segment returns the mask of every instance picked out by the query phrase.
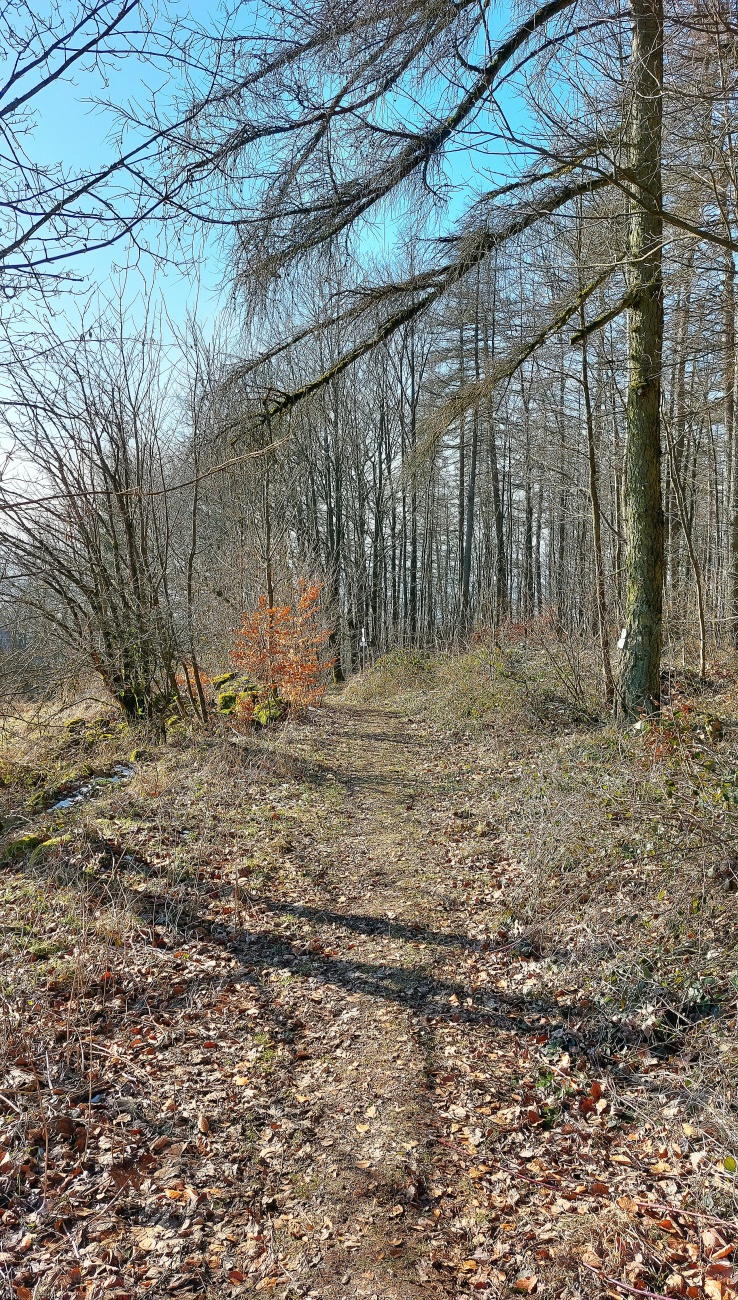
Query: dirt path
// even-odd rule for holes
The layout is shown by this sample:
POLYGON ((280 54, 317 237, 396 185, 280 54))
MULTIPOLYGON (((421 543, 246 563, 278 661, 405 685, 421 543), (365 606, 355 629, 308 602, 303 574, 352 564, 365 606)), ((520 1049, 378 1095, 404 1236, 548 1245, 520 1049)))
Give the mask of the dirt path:
MULTIPOLYGON (((493 1261, 501 1256, 490 1240, 487 1211, 464 1167, 474 1163, 485 1140, 481 1127, 501 1101, 486 1091, 495 1071, 477 1069, 472 1079, 468 1057, 488 1056, 487 1036, 511 1035, 505 1016, 482 1009, 472 987, 481 942, 469 925, 468 909, 459 900, 445 825, 466 827, 471 810, 451 807, 447 763, 432 739, 390 710, 348 706, 339 699, 331 700, 300 753, 333 793, 334 814, 316 862, 313 848, 302 860, 303 875, 314 883, 310 901, 293 909, 317 928, 311 940, 313 975, 293 983, 289 1012, 301 1021, 304 1069, 297 1077, 298 1097, 316 1103, 311 1118, 315 1135, 306 1154, 320 1178, 316 1191, 300 1208, 310 1223, 324 1225, 312 1256, 304 1249, 287 1268, 296 1282, 310 1268, 310 1294, 322 1297, 349 1295, 394 1298, 453 1293, 471 1283, 479 1293, 504 1277, 493 1261)), ((495 855, 486 823, 478 825, 476 874, 489 870, 495 855)))
POLYGON ((430 936, 420 917, 428 910, 422 897, 423 881, 438 855, 422 832, 433 800, 421 773, 428 743, 411 735, 404 720, 383 710, 354 709, 332 700, 321 717, 312 760, 341 791, 338 823, 320 860, 318 894, 310 910, 320 929, 314 941, 337 955, 330 959, 315 959, 320 1000, 303 1014, 311 1062, 298 1081, 302 1096, 318 1090, 321 1100, 314 1144, 316 1165, 325 1169, 317 1202, 304 1205, 308 1217, 328 1219, 330 1236, 313 1265, 312 1289, 321 1296, 341 1295, 403 1297, 445 1289, 416 1262, 435 1222, 422 1212, 431 1164, 429 1152, 434 1136, 427 1095, 429 1081, 428 1030, 415 1013, 415 993, 433 979, 437 944, 455 943, 449 930, 430 936))

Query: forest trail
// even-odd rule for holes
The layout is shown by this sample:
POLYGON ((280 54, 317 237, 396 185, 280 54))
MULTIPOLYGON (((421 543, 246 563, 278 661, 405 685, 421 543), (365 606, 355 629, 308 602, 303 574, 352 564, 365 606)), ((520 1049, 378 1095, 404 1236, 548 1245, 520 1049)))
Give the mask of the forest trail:
MULTIPOLYGON (((424 728, 388 708, 353 705, 334 695, 303 735, 298 751, 333 810, 319 841, 300 855, 300 871, 313 885, 309 906, 297 903, 293 911, 316 927, 308 948, 313 974, 285 997, 294 1023, 302 1026, 295 1079, 298 1104, 310 1106, 314 1138, 296 1164, 313 1170, 316 1183, 300 1210, 313 1233, 285 1271, 313 1297, 358 1296, 405 1300, 418 1295, 494 1294, 508 1281, 531 1289, 535 1261, 526 1243, 535 1237, 512 1213, 516 1204, 536 1192, 536 1179, 511 1178, 508 1159, 485 1165, 484 1157, 516 1123, 527 1100, 532 1124, 542 1122, 534 1110, 533 1076, 527 1077, 531 1032, 539 1029, 519 1019, 520 999, 507 992, 511 953, 503 949, 500 987, 492 998, 489 982, 495 959, 484 936, 485 888, 504 849, 496 830, 470 801, 449 742, 442 745, 424 728)), ((263 898, 267 910, 286 906, 263 898)))
POLYGON ((348 1295, 396 1298, 447 1291, 441 1276, 444 1253, 432 1206, 444 1195, 445 1183, 434 1185, 431 1149, 436 1137, 433 1109, 427 1100, 434 1055, 431 1032, 423 1011, 436 982, 453 1015, 459 994, 444 988, 447 956, 468 946, 465 936, 456 934, 448 910, 435 915, 425 883, 442 872, 441 852, 427 832, 436 792, 427 772, 430 741, 407 720, 387 709, 350 706, 334 695, 322 711, 306 755, 317 773, 340 793, 338 824, 323 851, 317 869, 320 897, 313 905, 324 945, 337 955, 318 960, 331 1008, 316 1026, 314 1005, 303 1014, 312 1042, 310 1064, 298 1081, 303 1096, 319 1083, 323 1101, 314 1146, 323 1171, 316 1217, 329 1221, 329 1235, 311 1287, 319 1296, 348 1295), (345 1010, 335 999, 350 989, 345 1010), (430 1238, 436 1236, 435 1270, 430 1238))
MULTIPOLYGON (((588 888, 567 899, 534 879, 529 835, 535 818, 564 820, 554 785, 521 784, 524 764, 537 780, 551 753, 551 739, 490 724, 479 737, 445 734, 420 717, 335 693, 306 719, 260 736, 217 736, 151 751, 130 780, 58 815, 69 833, 49 841, 49 858, 8 857, 5 866, 5 970, 27 970, 33 993, 7 1042, 0 1182, 5 1261, 17 1300, 128 1300, 146 1296, 217 1300, 254 1293, 315 1300, 411 1300, 420 1296, 588 1295, 646 1284, 651 1293, 734 1300, 723 1278, 730 1245, 731 1162, 710 1149, 685 1104, 679 1050, 627 1029, 593 993, 588 969, 519 916, 568 913, 577 925, 588 888), (17 961, 32 941, 35 961, 17 961)), ((593 907, 630 925, 634 907, 623 893, 607 904, 614 877, 606 860, 593 907)), ((602 834, 594 811, 580 799, 578 767, 572 818, 590 840, 602 834)))

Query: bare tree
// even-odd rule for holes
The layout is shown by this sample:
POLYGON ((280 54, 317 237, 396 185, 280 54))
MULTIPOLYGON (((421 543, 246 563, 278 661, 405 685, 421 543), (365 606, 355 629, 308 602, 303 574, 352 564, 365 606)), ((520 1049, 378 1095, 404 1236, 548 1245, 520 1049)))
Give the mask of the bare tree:
POLYGON ((168 709, 184 709, 176 676, 188 643, 177 592, 172 588, 173 548, 182 523, 172 512, 188 509, 186 494, 170 497, 167 484, 176 467, 166 394, 156 380, 160 367, 155 340, 147 332, 129 342, 122 322, 100 342, 98 323, 95 345, 69 344, 58 338, 43 362, 28 366, 18 354, 11 372, 15 400, 5 409, 16 449, 0 490, 0 534, 8 561, 4 584, 17 600, 42 615, 58 641, 76 655, 83 654, 130 720, 162 718, 168 709))
MULTIPOLYGON (((0 288, 6 300, 32 288, 42 292, 80 275, 75 258, 131 237, 144 219, 162 211, 163 196, 147 179, 147 167, 163 144, 159 130, 124 131, 109 149, 106 161, 88 168, 73 169, 62 159, 50 162, 34 137, 39 118, 54 111, 53 89, 79 81, 87 97, 102 96, 114 66, 122 61, 141 67, 152 63, 170 67, 174 52, 166 22, 160 26, 140 0, 85 0, 64 10, 53 2, 39 6, 24 0, 9 0, 0 11, 0 184, 4 198, 0 215, 0 288)), ((110 110, 101 121, 101 137, 116 124, 110 110)))
MULTIPOLYGON (((729 250, 736 247, 713 203, 693 201, 702 182, 662 143, 664 19, 657 0, 633 0, 627 14, 571 0, 548 0, 498 38, 486 11, 463 5, 330 8, 281 8, 254 43, 234 29, 210 49, 204 36, 200 48, 214 78, 205 98, 192 86, 188 131, 177 135, 173 155, 191 179, 186 206, 206 222, 230 225, 235 233, 239 282, 252 303, 278 304, 288 287, 340 247, 354 247, 361 262, 361 241, 369 221, 390 210, 416 245, 419 231, 428 232, 424 264, 407 275, 357 280, 340 294, 329 318, 297 326, 269 355, 277 355, 311 331, 342 326, 342 357, 269 403, 269 420, 284 415, 436 304, 492 256, 514 257, 514 247, 533 226, 570 221, 574 204, 584 203, 588 222, 628 214, 628 240, 569 286, 547 321, 527 320, 524 337, 509 356, 484 373, 479 358, 463 385, 469 410, 576 315, 595 289, 609 282, 607 309, 587 333, 627 311, 630 343, 621 525, 625 532, 623 630, 616 696, 618 714, 627 719, 658 706, 662 630, 663 532, 659 411, 663 325, 661 254, 664 228, 729 250), (455 179, 449 163, 450 149, 462 141, 493 188, 483 192, 455 179), (526 101, 529 124, 513 136, 498 98, 505 78, 526 101), (514 152, 518 174, 494 185, 495 153, 502 146, 514 152), (627 18, 633 26, 629 60, 623 60, 627 18), (622 264, 629 268, 626 291, 615 295, 622 264), (466 206, 462 218, 453 217, 450 195, 466 206), (559 77, 567 79, 571 96, 556 95, 559 77)), ((669 20, 671 99, 677 105, 695 41, 707 40, 721 19, 675 6, 669 20)), ((528 605, 535 585, 529 505, 526 548, 528 605)), ((455 403, 454 416, 463 430, 462 405, 455 403)))

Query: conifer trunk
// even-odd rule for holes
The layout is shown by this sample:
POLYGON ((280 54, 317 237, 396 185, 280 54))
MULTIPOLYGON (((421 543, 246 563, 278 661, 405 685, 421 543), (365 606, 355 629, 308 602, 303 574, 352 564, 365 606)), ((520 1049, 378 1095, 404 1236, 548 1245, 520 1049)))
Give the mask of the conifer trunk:
POLYGON ((631 60, 633 93, 628 178, 631 197, 629 244, 629 285, 634 297, 629 313, 629 382, 627 404, 627 443, 624 468, 625 580, 625 610, 616 698, 616 713, 624 721, 659 708, 664 536, 661 484, 660 396, 663 330, 661 168, 663 60, 663 0, 632 0, 633 36, 631 60))

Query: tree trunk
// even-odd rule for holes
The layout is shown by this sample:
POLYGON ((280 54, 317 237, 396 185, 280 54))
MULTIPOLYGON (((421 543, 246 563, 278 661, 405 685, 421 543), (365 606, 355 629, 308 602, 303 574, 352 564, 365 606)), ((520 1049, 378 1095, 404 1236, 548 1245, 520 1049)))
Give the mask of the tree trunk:
MULTIPOLYGON (((460 416, 459 425, 458 497, 458 557, 459 589, 461 594, 463 590, 465 555, 465 482, 466 478, 465 463, 466 441, 466 417, 465 412, 460 416)), ((462 317, 459 330, 459 391, 463 392, 465 376, 464 365, 464 326, 462 317)), ((460 303, 460 311, 463 311, 463 303, 460 303)))
POLYGON ((725 435, 727 446, 727 495, 726 512, 728 551, 727 622, 730 644, 738 649, 738 448, 736 444, 736 383, 738 379, 738 369, 735 362, 736 335, 735 328, 735 270, 733 253, 726 255, 726 270, 724 288, 725 360, 724 367, 725 411, 725 435))
POLYGON ((700 681, 704 681, 706 676, 706 629, 703 576, 693 540, 691 525, 686 512, 682 488, 676 461, 674 444, 667 421, 666 426, 667 442, 672 478, 681 522, 695 579, 698 602, 698 615, 700 634, 700 666, 699 671, 700 681))
MULTIPOLYGON (((605 701, 608 709, 612 707, 614 696, 614 684, 611 665, 604 564, 601 530, 601 516, 594 422, 589 382, 587 343, 585 337, 582 341, 582 378, 586 423, 588 459, 589 492, 591 505, 597 611, 605 701)), ((581 324, 584 329, 584 307, 581 311, 581 324)))
MULTIPOLYGON (((508 575, 505 536, 504 492, 501 488, 495 425, 496 416, 493 393, 488 401, 490 473, 494 519, 496 553, 495 568, 495 620, 498 625, 507 614, 509 605, 508 592, 508 575)), ((493 272, 492 311, 491 324, 489 330, 485 316, 483 342, 486 374, 490 372, 495 353, 497 286, 497 264, 495 259, 493 272)))
MULTIPOLYGON (((462 571, 462 608, 464 621, 468 620, 470 604, 470 588, 475 508, 476 483, 478 448, 479 408, 475 405, 472 421, 472 437, 466 503, 466 516, 462 571)), ((479 295, 480 291, 479 270, 477 271, 475 303, 474 344, 474 370, 475 382, 479 382, 481 370, 480 366, 479 331, 479 295)))
POLYGON ((661 452, 660 415, 663 302, 661 263, 662 230, 661 153, 663 65, 663 0, 632 0, 633 36, 631 60, 633 85, 629 179, 632 191, 629 240, 629 286, 635 298, 629 312, 629 382, 626 414, 628 435, 624 469, 625 563, 625 613, 616 696, 616 713, 622 720, 629 720, 641 711, 650 712, 659 707, 662 624, 664 529, 661 495, 661 452))

